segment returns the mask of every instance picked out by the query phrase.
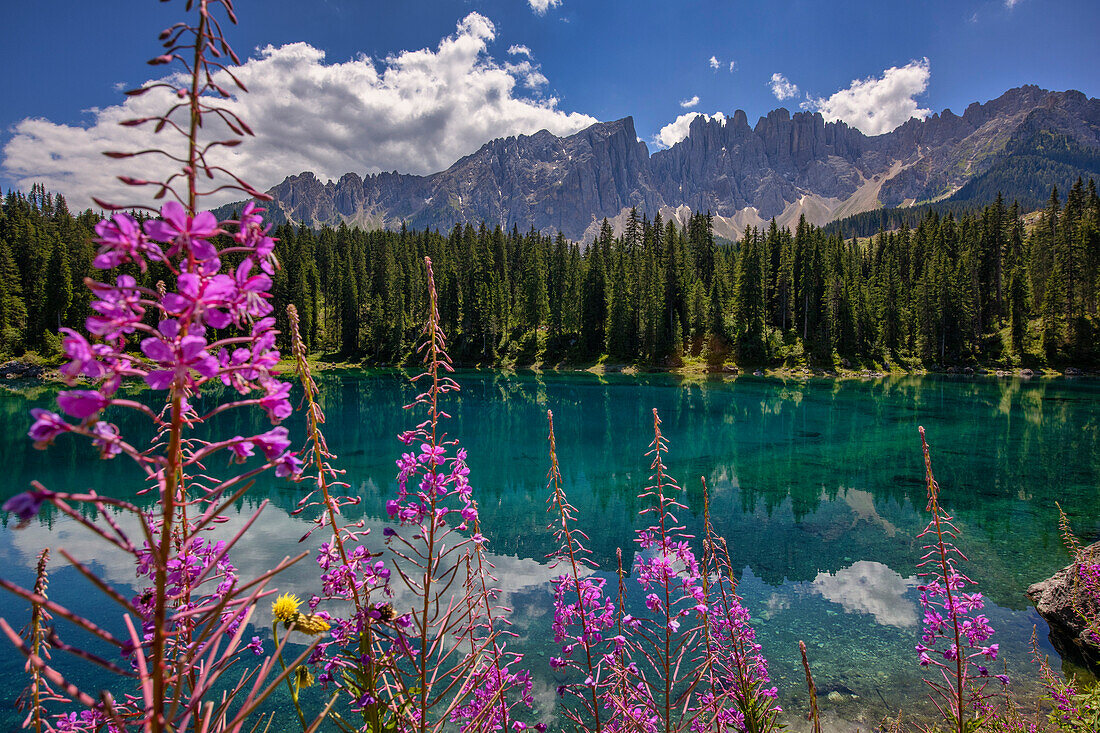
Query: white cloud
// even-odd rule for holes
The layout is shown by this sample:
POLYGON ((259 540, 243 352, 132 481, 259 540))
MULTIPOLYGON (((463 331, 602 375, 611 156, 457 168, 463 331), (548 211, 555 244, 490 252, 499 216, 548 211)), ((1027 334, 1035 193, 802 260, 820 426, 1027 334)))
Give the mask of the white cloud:
POLYGON ((1011 9, 1015 7, 1022 0, 1004 0, 1005 8, 1011 9))
POLYGON ((680 108, 690 108, 695 106, 699 103, 700 99, 697 94, 689 99, 683 100, 679 102, 680 108))
MULTIPOLYGON (((280 182, 286 175, 312 170, 323 180, 349 172, 366 173, 395 170, 421 174, 442 170, 492 138, 547 129, 558 135, 571 134, 597 121, 588 115, 559 111, 556 97, 522 96, 519 89, 541 87, 547 79, 528 58, 515 63, 498 63, 486 50, 497 32, 490 19, 472 12, 434 49, 404 51, 379 60, 363 57, 340 63, 327 63, 323 52, 304 42, 265 48, 234 71, 251 91, 228 104, 252 126, 257 135, 232 150, 221 149, 217 160, 262 190, 280 182)), ((3 151, 3 173, 22 189, 41 181, 50 190, 64 193, 73 207, 89 206, 92 196, 131 204, 135 191, 116 182, 116 174, 160 177, 152 158, 116 162, 105 159, 101 151, 138 149, 176 143, 171 137, 153 135, 151 128, 119 128, 118 121, 160 113, 166 107, 166 95, 153 92, 94 112, 89 127, 61 125, 42 118, 19 121, 3 151)), ((207 202, 213 205, 242 197, 232 195, 207 202)))
POLYGON ((525 76, 525 86, 532 89, 548 84, 549 81, 547 77, 540 72, 536 71, 532 71, 525 76))
POLYGON ((930 66, 927 57, 904 66, 887 68, 881 76, 852 81, 850 87, 839 91, 828 98, 808 99, 802 107, 820 111, 827 121, 841 120, 869 135, 875 135, 889 132, 913 117, 922 119, 931 114, 931 110, 920 108, 913 97, 926 91, 930 75, 930 66))
POLYGON ((522 55, 532 59, 532 52, 526 45, 518 44, 513 44, 508 48, 507 53, 510 55, 522 55))
POLYGON ((716 70, 720 68, 721 63, 716 57, 712 55, 709 60, 709 64, 712 69, 716 70))
POLYGON ((813 590, 829 600, 842 606, 846 612, 870 614, 878 624, 907 628, 917 624, 917 606, 905 596, 908 589, 917 585, 917 577, 904 578, 884 564, 872 561, 858 561, 849 567, 839 570, 834 574, 820 572, 812 583, 813 590))
POLYGON ((799 91, 798 87, 781 74, 777 72, 772 74, 771 79, 769 84, 775 97, 781 101, 798 95, 799 91))
POLYGON ((736 61, 731 60, 729 63, 729 70, 731 73, 735 71, 736 67, 736 61))
POLYGON ((537 14, 542 15, 546 13, 549 8, 561 6, 562 0, 528 0, 529 5, 537 14))
POLYGON ((654 144, 661 148, 669 148, 688 137, 690 126, 695 118, 701 116, 707 120, 717 120, 724 126, 727 119, 723 113, 717 112, 713 115, 708 115, 697 112, 689 112, 679 116, 671 123, 663 127, 653 139, 654 144))

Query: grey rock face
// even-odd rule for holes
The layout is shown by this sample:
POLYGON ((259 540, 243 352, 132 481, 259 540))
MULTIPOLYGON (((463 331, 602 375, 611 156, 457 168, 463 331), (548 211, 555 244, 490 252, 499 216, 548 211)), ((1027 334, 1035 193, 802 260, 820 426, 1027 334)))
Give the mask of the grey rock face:
MULTIPOLYGON (((1047 621, 1050 628, 1050 640, 1057 651, 1063 656, 1095 666, 1100 663, 1100 645, 1089 630, 1081 611, 1085 611, 1095 619, 1100 612, 1100 606, 1088 599, 1074 586, 1078 567, 1074 564, 1060 570, 1048 579, 1030 586, 1027 590, 1028 597, 1035 603, 1037 612, 1047 621)), ((1084 557, 1094 562, 1100 558, 1100 541, 1082 550, 1084 557)))
POLYGON ((765 222, 812 197, 822 210, 849 214, 883 205, 892 206, 944 196, 989 168, 998 154, 1015 138, 1042 129, 1064 133, 1086 147, 1100 147, 1100 101, 1074 91, 1052 92, 1025 85, 984 104, 971 104, 961 117, 946 110, 923 121, 912 119, 888 134, 870 137, 842 122, 826 122, 819 113, 774 110, 751 127, 741 109, 724 120, 695 117, 685 140, 652 155, 637 138, 632 118, 598 124, 560 139, 547 131, 493 140, 441 172, 426 176, 383 173, 361 177, 352 172, 324 185, 309 171, 290 177, 269 191, 276 198, 273 206, 290 220, 315 226, 343 221, 372 226, 394 226, 403 221, 414 227, 449 229, 457 223, 482 221, 507 227, 514 225, 578 239, 593 222, 614 217, 633 205, 652 216, 660 207, 683 207, 731 218, 750 208, 765 222))

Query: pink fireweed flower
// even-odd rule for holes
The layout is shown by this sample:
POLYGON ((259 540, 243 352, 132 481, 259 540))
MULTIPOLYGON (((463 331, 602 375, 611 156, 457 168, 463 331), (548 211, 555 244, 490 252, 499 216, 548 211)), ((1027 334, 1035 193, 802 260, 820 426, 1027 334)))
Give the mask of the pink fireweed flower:
POLYGON ((280 426, 252 438, 251 442, 260 449, 268 460, 273 460, 286 450, 290 445, 289 433, 286 427, 280 426))
POLYGON ((254 445, 251 441, 245 440, 240 436, 236 436, 230 441, 229 450, 232 458, 235 463, 244 463, 246 460, 254 455, 254 445))
POLYGON ((419 462, 432 466, 442 465, 444 461, 445 448, 441 446, 434 446, 427 444, 421 444, 421 453, 418 458, 419 462))
POLYGON ((298 476, 302 473, 303 467, 303 462, 292 452, 287 452, 275 459, 275 476, 281 478, 294 476, 298 476))
POLYGON ((157 244, 149 240, 134 219, 127 213, 116 213, 112 219, 104 219, 95 226, 97 237, 94 241, 101 246, 93 262, 95 268, 107 270, 127 262, 137 263, 143 273, 147 268, 145 256, 152 260, 159 261, 164 259, 163 253, 157 244))
POLYGON ((146 376, 146 381, 153 389, 165 389, 175 381, 194 387, 196 382, 192 375, 192 370, 205 378, 213 377, 218 371, 219 365, 217 359, 206 351, 207 343, 206 339, 200 336, 190 335, 180 337, 179 323, 173 319, 160 322, 159 330, 164 337, 148 337, 141 342, 142 353, 163 368, 151 371, 146 376))
POLYGON ((113 424, 101 421, 97 421, 91 428, 91 433, 95 436, 93 440, 93 445, 100 449, 101 458, 106 459, 112 458, 122 452, 120 433, 117 427, 113 424))
POLYGON ((162 220, 150 220, 145 223, 145 232, 151 239, 172 244, 167 253, 170 257, 185 252, 196 260, 210 260, 217 257, 217 249, 207 240, 221 232, 216 217, 210 212, 201 212, 194 217, 190 217, 182 205, 175 201, 169 201, 162 206, 161 211, 162 220))
POLYGON ((33 490, 18 494, 5 501, 0 509, 15 514, 23 523, 28 522, 40 512, 42 504, 48 496, 47 492, 33 490))
POLYGON ((103 283, 90 283, 89 287, 98 299, 91 302, 90 307, 99 314, 88 317, 86 327, 89 333, 108 341, 114 341, 126 334, 133 333, 145 314, 145 308, 140 304, 141 294, 137 288, 136 280, 130 275, 119 275, 114 286, 103 283))
POLYGON ((276 240, 268 235, 270 225, 264 226, 262 218, 257 212, 263 210, 256 207, 255 202, 248 202, 242 211, 239 222, 239 227, 234 236, 236 243, 253 251, 248 259, 258 262, 262 270, 269 275, 273 273, 278 264, 274 258, 273 253, 276 240))
POLYGON ((93 379, 97 379, 105 374, 107 368, 98 360, 101 355, 108 355, 111 351, 100 345, 100 353, 80 334, 69 328, 62 328, 59 332, 62 336, 62 351, 71 361, 58 369, 67 379, 69 383, 82 375, 93 379))
POLYGON ((50 444, 59 434, 73 430, 71 426, 58 413, 38 408, 30 410, 32 416, 35 420, 27 434, 34 442, 35 447, 41 449, 50 444))
POLYGON ((232 321, 231 315, 223 309, 233 304, 236 297, 236 285, 232 277, 222 274, 206 277, 190 272, 180 273, 177 282, 178 292, 165 294, 160 303, 169 315, 176 316, 188 315, 210 327, 219 329, 226 328, 232 321))
POLYGON ((253 265, 251 261, 246 259, 237 268, 234 274, 234 280, 236 295, 234 306, 234 310, 239 322, 250 319, 266 316, 272 312, 273 308, 269 301, 272 284, 271 278, 266 273, 250 274, 253 265))
POLYGON ((57 398, 58 404, 65 413, 80 420, 84 420, 93 416, 105 408, 109 401, 97 391, 87 390, 73 390, 60 393, 57 398))
POLYGON ((260 398, 259 404, 267 413, 272 423, 276 424, 289 417, 293 411, 289 398, 289 394, 291 387, 290 383, 272 379, 264 383, 265 395, 260 398))

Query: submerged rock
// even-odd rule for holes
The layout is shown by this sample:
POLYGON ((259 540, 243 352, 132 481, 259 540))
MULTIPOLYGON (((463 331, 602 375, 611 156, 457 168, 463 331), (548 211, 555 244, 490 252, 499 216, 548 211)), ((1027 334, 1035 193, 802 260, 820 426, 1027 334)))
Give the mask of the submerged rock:
MULTIPOLYGON (((1100 612, 1100 608, 1095 599, 1085 598, 1076 583, 1079 564, 1076 562, 1058 571, 1050 578, 1030 586, 1026 594, 1035 604, 1037 612, 1047 621, 1050 629, 1049 640, 1061 656, 1095 669, 1100 667, 1100 642, 1088 629, 1082 611, 1095 618, 1100 612)), ((1100 541, 1085 548, 1082 553, 1087 562, 1100 562, 1100 541)))

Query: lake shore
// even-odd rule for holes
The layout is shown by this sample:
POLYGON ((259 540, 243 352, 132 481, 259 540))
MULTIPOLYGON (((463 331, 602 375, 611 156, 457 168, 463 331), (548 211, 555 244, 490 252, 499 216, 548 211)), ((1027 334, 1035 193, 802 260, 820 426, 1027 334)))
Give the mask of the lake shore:
MULTIPOLYGON (((509 363, 488 365, 455 361, 455 369, 482 371, 576 373, 637 375, 666 373, 688 377, 726 377, 751 376, 777 378, 786 380, 815 378, 838 379, 871 379, 895 376, 920 376, 934 374, 957 376, 1044 378, 1064 377, 1071 378, 1100 376, 1100 372, 1070 366, 1061 371, 1050 367, 1024 368, 1011 368, 1002 366, 950 366, 943 368, 911 367, 892 365, 888 368, 855 366, 830 368, 802 366, 765 367, 761 366, 742 367, 728 363, 716 364, 697 359, 693 359, 677 365, 649 365, 605 360, 546 364, 539 362, 529 364, 509 363)), ((416 363, 386 364, 345 361, 333 361, 311 358, 310 366, 317 371, 382 368, 415 369, 416 363)), ((288 371, 294 367, 291 362, 285 361, 279 365, 288 371)))
MULTIPOLYGON (((1075 378, 1100 376, 1100 372, 1068 366, 1062 372, 1049 367, 1027 368, 1007 368, 1003 366, 948 366, 944 368, 910 367, 894 364, 889 367, 838 366, 831 368, 803 366, 762 367, 758 366, 741 367, 730 363, 710 363, 700 359, 691 359, 676 365, 644 365, 606 360, 579 362, 486 365, 455 362, 455 368, 462 369, 513 372, 540 372, 638 375, 668 373, 688 378, 713 377, 735 378, 741 376, 776 378, 784 380, 827 379, 878 379, 896 376, 919 376, 933 374, 972 377, 1013 378, 1075 378)), ((59 364, 49 364, 38 358, 27 359, 17 358, 0 363, 0 381, 22 380, 61 383, 66 380, 59 370, 59 364)), ((334 361, 313 355, 309 361, 314 371, 349 370, 382 368, 415 369, 416 363, 392 364, 378 364, 350 361, 334 361)), ((284 374, 294 371, 294 362, 285 358, 279 365, 284 374)))

